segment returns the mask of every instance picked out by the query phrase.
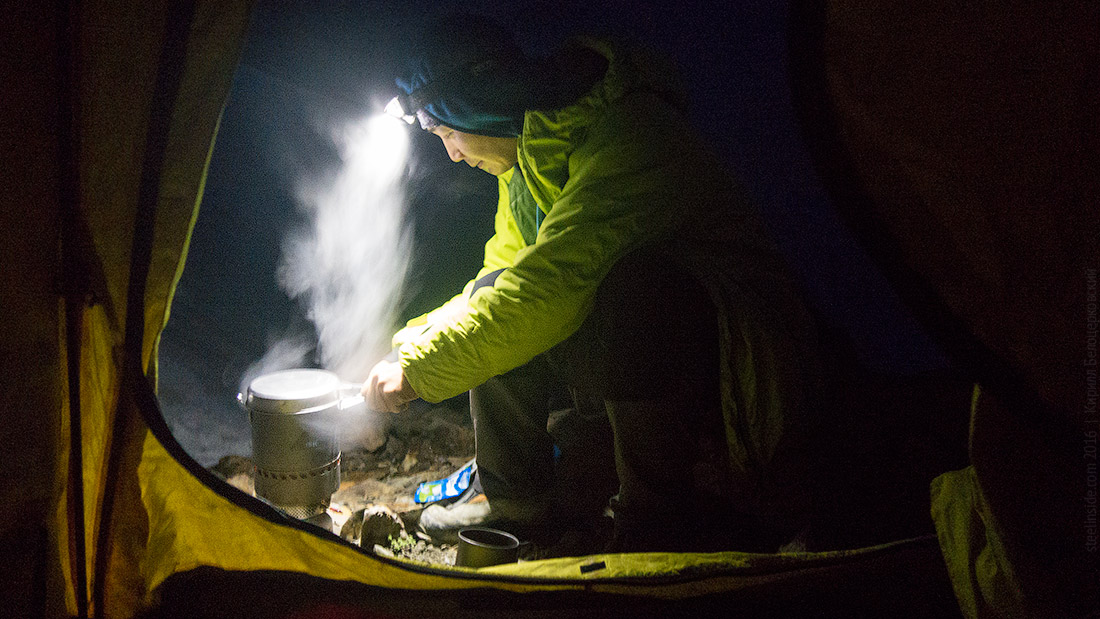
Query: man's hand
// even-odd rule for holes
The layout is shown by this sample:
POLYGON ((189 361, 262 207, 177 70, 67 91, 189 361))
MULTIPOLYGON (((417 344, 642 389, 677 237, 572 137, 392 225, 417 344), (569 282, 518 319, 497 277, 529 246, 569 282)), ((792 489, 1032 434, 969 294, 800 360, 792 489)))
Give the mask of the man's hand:
POLYGON ((407 407, 407 403, 419 397, 406 379, 400 364, 388 361, 381 361, 373 367, 367 380, 365 381, 361 392, 369 409, 385 412, 396 413, 403 412, 407 407))

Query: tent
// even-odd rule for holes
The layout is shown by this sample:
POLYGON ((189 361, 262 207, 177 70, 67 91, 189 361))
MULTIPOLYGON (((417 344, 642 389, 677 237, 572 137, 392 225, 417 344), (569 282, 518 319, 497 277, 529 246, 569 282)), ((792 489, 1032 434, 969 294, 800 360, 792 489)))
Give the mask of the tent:
POLYGON ((94 1, 23 5, 4 23, 10 112, 4 115, 5 166, 10 178, 3 216, 4 381, 3 484, 0 580, 8 613, 35 616, 514 616, 636 616, 698 613, 776 616, 1089 616, 1097 607, 1096 534, 1096 287, 1100 138, 1097 127, 1100 15, 1086 2, 1040 2, 978 7, 933 2, 914 8, 831 2, 797 3, 790 10, 792 76, 807 141, 838 208, 912 308, 975 387, 969 411, 969 466, 935 478, 929 497, 936 534, 846 551, 767 555, 737 553, 606 555, 551 560, 477 570, 430 568, 379 557, 296 521, 232 488, 191 461, 168 432, 155 398, 158 341, 184 261, 218 125, 249 18, 249 2, 203 0, 139 3, 94 1))

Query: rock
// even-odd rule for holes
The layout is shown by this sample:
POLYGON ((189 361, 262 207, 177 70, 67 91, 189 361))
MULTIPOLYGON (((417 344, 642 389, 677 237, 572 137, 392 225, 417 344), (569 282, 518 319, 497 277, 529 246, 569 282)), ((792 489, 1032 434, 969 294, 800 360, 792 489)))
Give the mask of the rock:
POLYGON ((391 485, 382 481, 371 479, 366 479, 351 486, 339 490, 332 495, 331 502, 344 505, 353 512, 374 504, 392 501, 395 491, 391 485))
POLYGON ((253 463, 250 458, 237 455, 228 455, 221 458, 217 464, 209 469, 214 473, 227 480, 237 475, 244 474, 251 476, 254 468, 253 463))
POLYGON ((353 543, 357 543, 361 535, 365 509, 359 509, 354 512, 344 521, 339 530, 339 537, 353 543))
POLYGON ((457 554, 457 546, 444 545, 438 546, 418 540, 415 544, 403 545, 395 553, 403 558, 432 565, 443 565, 454 566, 457 554))
POLYGON ((376 544, 385 547, 389 547, 391 538, 398 539, 405 531, 404 524, 398 515, 386 506, 378 505, 364 509, 359 543, 361 547, 373 548, 376 544))
POLYGON ((384 449, 379 457, 379 460, 385 460, 391 462, 396 462, 401 460, 408 450, 408 445, 406 441, 399 437, 395 436, 390 436, 386 444, 384 449))
POLYGON ((246 457, 235 455, 228 455, 220 459, 218 463, 209 470, 223 479, 229 484, 250 495, 255 495, 254 484, 254 467, 252 461, 246 457))
POLYGON ((474 453, 474 441, 471 427, 456 424, 441 418, 435 418, 427 428, 425 434, 433 454, 442 457, 453 456, 474 453))
POLYGON ((364 473, 374 468, 376 464, 376 458, 369 452, 357 450, 342 450, 341 457, 341 473, 342 477, 353 476, 357 474, 364 473))
POLYGON ((249 495, 255 496, 254 479, 253 475, 250 473, 240 473, 230 477, 226 480, 228 484, 235 487, 249 495))

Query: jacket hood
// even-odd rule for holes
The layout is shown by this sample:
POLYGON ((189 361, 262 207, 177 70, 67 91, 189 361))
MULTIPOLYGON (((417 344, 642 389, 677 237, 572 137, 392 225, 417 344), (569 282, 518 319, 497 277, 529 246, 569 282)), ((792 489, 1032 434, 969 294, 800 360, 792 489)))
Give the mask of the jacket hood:
POLYGON ((591 38, 576 38, 572 44, 597 53, 606 60, 606 70, 602 77, 582 96, 566 106, 550 110, 528 109, 525 114, 519 149, 519 164, 536 200, 546 212, 555 201, 569 176, 568 157, 581 132, 604 113, 608 107, 627 93, 641 91, 656 93, 672 107, 683 110, 685 106, 685 95, 674 68, 642 49, 616 41, 591 38))

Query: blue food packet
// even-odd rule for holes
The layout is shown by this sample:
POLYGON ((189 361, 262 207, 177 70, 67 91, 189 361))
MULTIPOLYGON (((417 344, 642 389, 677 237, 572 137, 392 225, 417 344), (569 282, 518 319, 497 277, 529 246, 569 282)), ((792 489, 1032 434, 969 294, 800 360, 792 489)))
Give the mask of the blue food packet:
POLYGON ((453 499, 458 497, 469 488, 475 467, 475 461, 471 460, 461 468, 444 479, 420 483, 415 492, 414 501, 418 504, 432 503, 447 499, 453 499))

